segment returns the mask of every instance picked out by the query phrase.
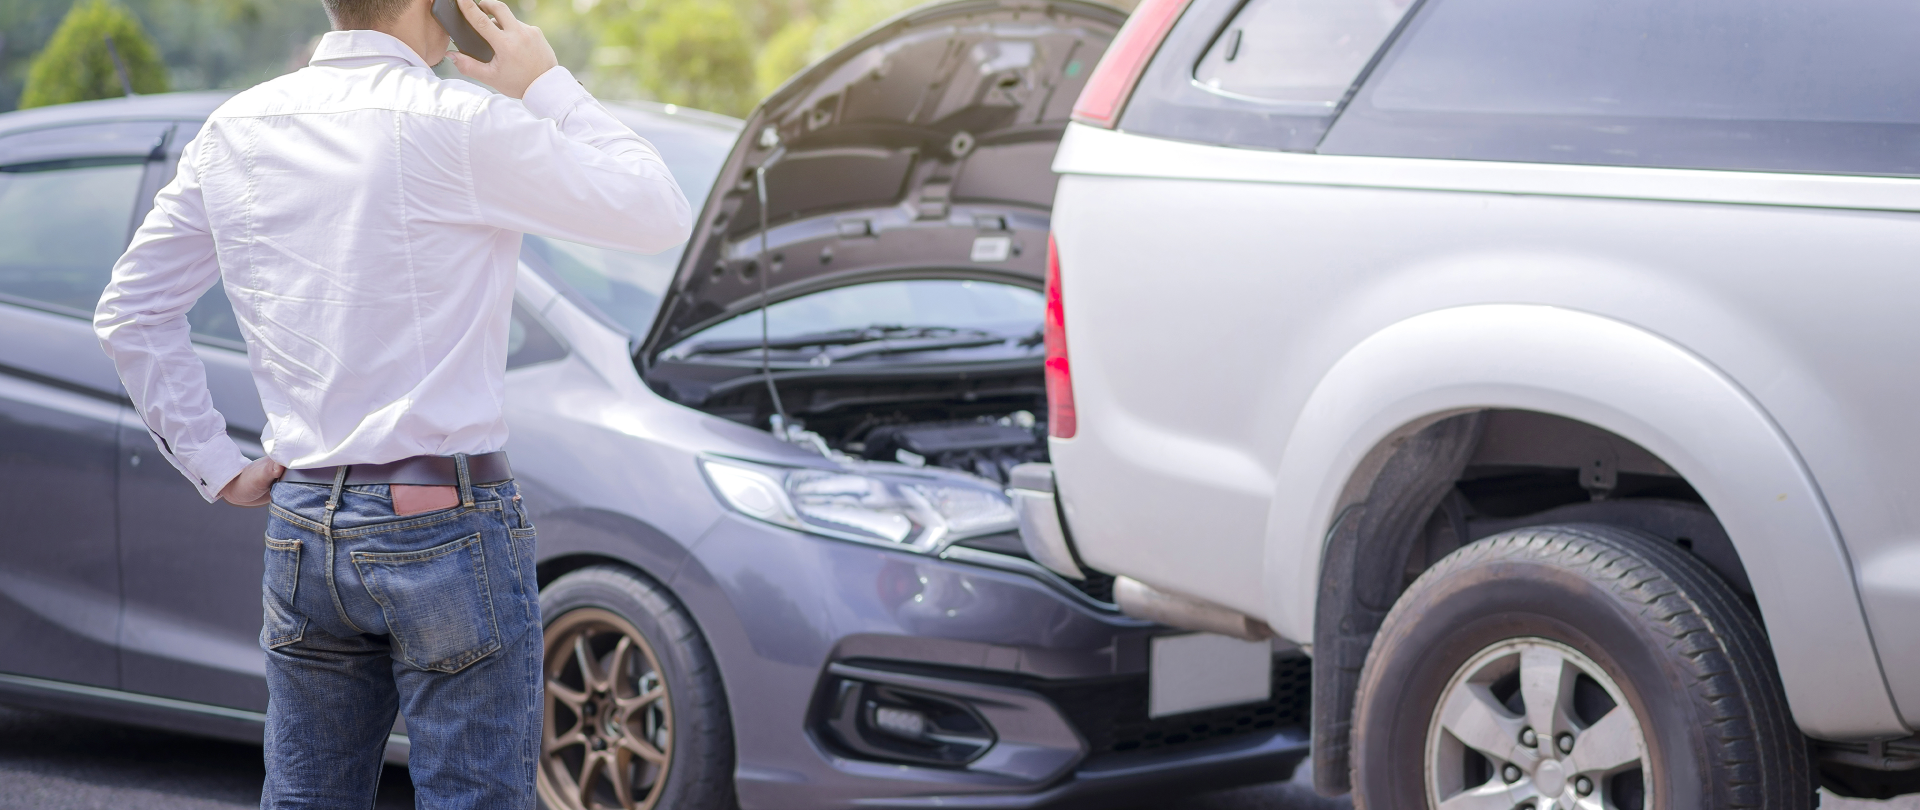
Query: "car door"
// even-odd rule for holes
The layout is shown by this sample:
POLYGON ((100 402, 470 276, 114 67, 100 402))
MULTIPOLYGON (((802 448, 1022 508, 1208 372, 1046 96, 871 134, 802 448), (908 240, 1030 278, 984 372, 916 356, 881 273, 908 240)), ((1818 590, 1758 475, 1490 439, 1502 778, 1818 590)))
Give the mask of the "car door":
MULTIPOLYGON (((255 711, 265 710, 264 659, 257 642, 261 624, 260 590, 263 571, 261 540, 266 521, 266 511, 205 502, 185 478, 161 458, 145 425, 130 417, 118 434, 123 459, 119 495, 123 603, 120 636, 124 690, 255 711)), ((196 350, 204 363, 214 403, 228 421, 228 433, 250 457, 262 455, 258 434, 264 421, 241 343, 224 339, 201 323, 194 323, 196 350)), ((214 305, 226 306, 218 288, 208 295, 214 305)))
POLYGON ((114 262, 127 244, 150 158, 172 132, 172 122, 117 122, 50 128, 0 137, 0 674, 0 678, 37 678, 111 687, 120 683, 116 646, 120 600, 116 497, 120 423, 132 415, 114 368, 99 348, 89 321, 114 262))
MULTIPOLYGON (((160 456, 146 427, 130 415, 120 426, 119 555, 123 598, 119 623, 123 690, 252 711, 265 710, 264 659, 257 642, 260 625, 261 540, 266 511, 205 502, 186 479, 160 456)), ((213 402, 228 422, 228 433, 249 456, 262 455, 259 439, 266 420, 250 374, 243 341, 221 285, 217 283, 188 314, 196 351, 205 367, 213 402)), ((198 123, 181 123, 147 178, 139 207, 142 217, 154 194, 173 177, 180 149, 197 133, 198 123)))

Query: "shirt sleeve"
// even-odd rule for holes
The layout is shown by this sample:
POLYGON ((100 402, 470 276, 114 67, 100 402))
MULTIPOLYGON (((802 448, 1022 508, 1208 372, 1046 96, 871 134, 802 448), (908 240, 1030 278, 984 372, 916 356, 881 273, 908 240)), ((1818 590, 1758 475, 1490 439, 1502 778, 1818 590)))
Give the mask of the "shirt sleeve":
POLYGON ((218 278, 218 264, 195 165, 199 143, 198 138, 184 149, 176 177, 160 193, 125 254, 118 260, 95 313, 93 328, 114 364, 138 414, 168 461, 191 481, 204 499, 212 503, 224 486, 250 462, 226 433, 226 421, 212 404, 204 365, 193 349, 186 314, 218 278))
POLYGON ((476 115, 468 134, 473 190, 479 221, 496 227, 639 253, 657 253, 684 242, 690 236, 692 215, 689 203, 654 147, 615 118, 562 67, 555 67, 536 80, 520 100, 494 95, 476 115))

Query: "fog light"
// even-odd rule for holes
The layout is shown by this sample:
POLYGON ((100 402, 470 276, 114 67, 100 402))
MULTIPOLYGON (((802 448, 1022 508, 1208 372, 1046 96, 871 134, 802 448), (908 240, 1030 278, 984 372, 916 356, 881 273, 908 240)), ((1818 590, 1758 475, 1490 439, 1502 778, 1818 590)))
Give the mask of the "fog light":
POLYGON ((963 699, 916 689, 852 679, 841 679, 832 685, 832 697, 821 718, 821 731, 847 753, 860 758, 959 768, 979 757, 996 742, 994 733, 984 718, 963 699))
POLYGON ((910 740, 919 740, 924 737, 928 722, 926 715, 914 710, 884 706, 879 706, 874 709, 873 725, 879 730, 895 736, 910 740))

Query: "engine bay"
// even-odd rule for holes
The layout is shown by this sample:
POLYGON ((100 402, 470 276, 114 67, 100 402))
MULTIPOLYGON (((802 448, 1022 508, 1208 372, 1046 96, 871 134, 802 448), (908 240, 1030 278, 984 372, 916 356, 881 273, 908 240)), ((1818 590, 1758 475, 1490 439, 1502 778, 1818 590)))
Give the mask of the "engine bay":
MULTIPOLYGON (((845 370, 773 372, 786 426, 818 436, 828 450, 861 459, 958 470, 1004 484, 1013 465, 1048 460, 1044 378, 1038 359, 984 364, 947 364, 860 372, 845 370)), ((670 362, 656 363, 649 381, 658 393, 681 404, 763 430, 769 429, 778 414, 766 375, 737 367, 715 382, 711 365, 670 362)))
POLYGON ((894 461, 912 466, 933 466, 963 471, 1004 484, 1008 482, 1011 469, 1022 463, 1047 461, 1046 427, 1031 411, 1021 410, 1003 415, 983 415, 970 420, 946 420, 915 422, 890 422, 877 419, 872 426, 845 434, 838 449, 843 452, 870 460, 894 461))

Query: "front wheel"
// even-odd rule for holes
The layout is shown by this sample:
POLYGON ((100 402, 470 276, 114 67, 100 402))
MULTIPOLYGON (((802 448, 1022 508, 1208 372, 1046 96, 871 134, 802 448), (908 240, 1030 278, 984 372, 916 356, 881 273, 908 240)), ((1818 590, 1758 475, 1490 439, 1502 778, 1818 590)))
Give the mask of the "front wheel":
POLYGON ((1516 530, 1464 547, 1425 572, 1396 603, 1378 634, 1363 671, 1353 726, 1352 754, 1356 807, 1464 810, 1648 810, 1655 808, 1812 808, 1817 798, 1805 738, 1790 721, 1769 646, 1757 621, 1728 586, 1697 560, 1663 540, 1610 526, 1578 525, 1516 530))
POLYGON ((547 810, 652 810, 656 808, 723 808, 732 806, 732 740, 727 708, 717 668, 703 638, 684 609, 658 587, 626 569, 598 565, 563 575, 542 591, 541 606, 545 626, 544 723, 536 790, 547 810))

